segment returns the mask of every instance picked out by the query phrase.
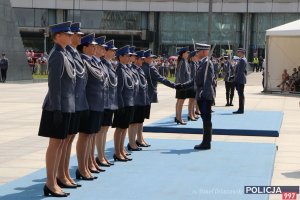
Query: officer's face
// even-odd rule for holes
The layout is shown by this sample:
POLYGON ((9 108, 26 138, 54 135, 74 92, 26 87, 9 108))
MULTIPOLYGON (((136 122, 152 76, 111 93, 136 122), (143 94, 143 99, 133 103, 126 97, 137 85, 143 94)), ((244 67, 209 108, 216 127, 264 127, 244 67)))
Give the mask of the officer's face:
POLYGON ((121 63, 124 64, 129 64, 130 58, 128 54, 126 55, 120 56, 119 58, 121 63))
POLYGON ((136 61, 136 64, 139 66, 141 66, 144 61, 142 58, 138 58, 136 61))
POLYGON ((132 56, 134 55, 130 56, 130 62, 135 62, 136 60, 136 56, 132 56))
POLYGON ((108 50, 105 52, 105 56, 109 59, 111 59, 115 57, 115 51, 113 50, 108 50))
POLYGON ((106 51, 104 47, 97 45, 96 50, 96 52, 97 56, 101 57, 104 56, 106 51))
POLYGON ((55 37, 54 41, 59 44, 64 48, 68 45, 72 44, 71 43, 71 35, 66 33, 58 33, 55 37))
POLYGON ((238 57, 244 57, 244 53, 240 51, 238 51, 237 54, 238 57))
POLYGON ((83 50, 83 52, 89 56, 95 55, 96 47, 96 45, 90 44, 89 45, 84 47, 83 50))
POLYGON ((77 34, 75 34, 71 36, 71 41, 72 45, 76 46, 80 45, 81 41, 81 35, 77 34))
POLYGON ((153 58, 149 57, 148 57, 144 59, 146 63, 151 64, 153 62, 153 58))
POLYGON ((182 55, 183 58, 186 59, 188 58, 189 52, 187 51, 188 52, 184 52, 182 55))

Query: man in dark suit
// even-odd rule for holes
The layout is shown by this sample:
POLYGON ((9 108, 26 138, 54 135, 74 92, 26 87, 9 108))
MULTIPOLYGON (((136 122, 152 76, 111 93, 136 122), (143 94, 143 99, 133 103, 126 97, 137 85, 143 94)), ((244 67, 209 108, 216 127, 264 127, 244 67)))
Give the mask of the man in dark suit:
POLYGON ((5 53, 2 53, 2 58, 0 60, 1 78, 2 82, 5 83, 6 81, 8 66, 8 60, 5 55, 5 53))
POLYGON ((233 114, 243 114, 244 112, 244 106, 245 102, 244 89, 246 82, 247 68, 246 70, 247 65, 247 61, 245 57, 245 54, 246 50, 242 48, 238 48, 237 53, 237 55, 239 58, 238 62, 235 69, 235 77, 234 81, 236 89, 238 93, 239 99, 239 107, 237 111, 233 112, 233 114))

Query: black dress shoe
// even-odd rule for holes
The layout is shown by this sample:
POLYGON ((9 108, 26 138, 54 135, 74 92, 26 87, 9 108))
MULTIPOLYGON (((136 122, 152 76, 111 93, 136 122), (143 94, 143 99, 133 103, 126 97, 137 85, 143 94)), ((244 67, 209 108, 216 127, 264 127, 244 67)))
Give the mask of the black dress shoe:
MULTIPOLYGON (((141 143, 136 140, 136 142, 137 146, 142 147, 149 147, 149 145, 146 145, 141 143)), ((151 146, 151 145, 150 144, 150 146, 151 146)))
POLYGON ((64 183, 57 178, 56 180, 57 180, 58 187, 59 186, 62 188, 71 188, 76 189, 77 187, 78 186, 73 184, 69 185, 64 183))
POLYGON ((236 110, 238 111, 233 112, 233 114, 243 114, 244 112, 240 110, 236 110))
POLYGON ((178 124, 182 125, 186 125, 187 123, 182 120, 181 121, 175 118, 175 122, 178 124))
POLYGON ((107 170, 102 169, 98 166, 96 166, 97 170, 100 172, 105 172, 107 170))
POLYGON ((188 116, 188 121, 197 121, 197 119, 192 118, 188 116))
POLYGON ((97 170, 94 170, 90 169, 88 170, 92 173, 97 173, 97 174, 101 172, 97 170))
POLYGON ((207 150, 211 149, 211 147, 210 143, 204 144, 206 143, 202 143, 198 145, 197 145, 194 146, 195 151, 196 150, 207 150))
POLYGON ((112 166, 113 165, 115 164, 108 161, 107 162, 108 164, 112 166))
POLYGON ((114 153, 113 157, 114 161, 126 162, 129 160, 121 158, 117 157, 114 153))
POLYGON ((232 103, 228 105, 233 106, 234 106, 232 103))
POLYGON ((229 102, 228 104, 227 102, 225 106, 230 106, 229 102))
POLYGON ((124 158, 128 161, 132 161, 132 158, 126 157, 124 158))
POLYGON ((104 167, 110 167, 110 164, 109 163, 107 164, 101 162, 97 156, 95 159, 95 160, 98 165, 104 167))
POLYGON ((143 149, 138 147, 139 148, 132 148, 128 142, 127 149, 130 151, 140 151, 143 149))
POLYGON ((49 196, 51 195, 53 197, 68 197, 69 195, 69 193, 63 193, 65 192, 61 193, 56 193, 52 191, 45 185, 43 189, 44 195, 45 196, 49 196))
POLYGON ((82 175, 81 174, 77 168, 76 173, 76 179, 78 179, 90 181, 94 180, 94 177, 86 177, 82 175))

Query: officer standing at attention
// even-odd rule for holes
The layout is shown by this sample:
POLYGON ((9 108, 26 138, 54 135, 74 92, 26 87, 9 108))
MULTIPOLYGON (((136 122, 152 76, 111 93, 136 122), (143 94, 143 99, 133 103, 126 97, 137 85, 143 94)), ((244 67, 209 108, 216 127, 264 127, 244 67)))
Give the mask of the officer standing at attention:
POLYGON ((246 50, 242 48, 238 48, 237 51, 237 55, 239 58, 238 62, 235 68, 235 75, 234 82, 236 89, 238 93, 239 99, 239 107, 237 111, 233 112, 233 114, 243 114, 244 112, 244 106, 245 102, 244 89, 246 83, 247 67, 247 61, 245 57, 245 54, 246 50))
POLYGON ((109 73, 107 75, 106 87, 108 88, 104 91, 107 92, 106 98, 104 104, 104 114, 100 131, 96 136, 96 143, 98 155, 95 159, 98 165, 105 167, 109 167, 114 164, 110 162, 107 158, 105 154, 105 148, 107 133, 109 128, 112 124, 114 112, 118 109, 117 89, 118 81, 116 71, 112 64, 112 60, 115 56, 115 53, 117 49, 114 45, 114 40, 111 40, 105 43, 105 36, 101 36, 103 37, 96 38, 96 42, 100 45, 97 47, 99 50, 104 48, 104 55, 101 59, 101 63, 105 73, 109 73))
POLYGON ((63 23, 50 26, 51 36, 54 42, 54 46, 49 55, 49 60, 48 91, 43 104, 43 108, 38 135, 41 136, 50 138, 46 154, 46 166, 47 178, 46 183, 43 189, 45 196, 61 197, 65 197, 69 195, 69 193, 65 193, 58 185, 56 180, 59 162, 61 158, 61 154, 64 141, 67 137, 70 127, 71 114, 75 112, 75 88, 76 74, 75 70, 67 58, 65 47, 71 43, 70 35, 74 34, 70 30, 71 22, 65 22, 63 23))
POLYGON ((229 60, 228 62, 228 56, 224 56, 224 60, 225 59, 223 71, 225 84, 226 94, 226 102, 227 102, 225 106, 233 106, 232 101, 233 101, 234 93, 234 69, 230 62, 229 60))
POLYGON ((86 71, 83 65, 80 55, 76 49, 80 43, 81 37, 83 34, 80 30, 80 22, 75 22, 77 23, 72 23, 70 29, 74 33, 71 37, 71 44, 66 47, 66 51, 67 57, 70 62, 73 66, 76 71, 76 75, 75 98, 75 113, 72 113, 70 122, 70 126, 69 133, 63 145, 62 154, 57 175, 57 182, 60 187, 65 188, 76 188, 81 186, 74 181, 71 177, 69 171, 69 165, 70 157, 71 153, 72 143, 79 129, 80 121, 80 114, 84 111, 88 110, 88 105, 86 97, 85 89, 86 85, 87 77, 86 71))
POLYGON ((126 155, 128 155, 124 150, 124 143, 126 135, 126 132, 133 118, 134 112, 134 101, 135 85, 131 70, 127 66, 130 62, 130 57, 129 44, 116 51, 116 56, 119 61, 119 63, 116 69, 117 74, 118 78, 118 94, 117 92, 118 100, 118 109, 115 113, 112 127, 115 128, 114 139, 115 153, 113 157, 115 161, 127 162, 133 160, 126 155))
POLYGON ((212 112, 211 108, 214 102, 215 97, 214 84, 214 80, 215 76, 214 71, 214 67, 212 62, 208 56, 210 47, 210 45, 197 43, 197 48, 198 52, 197 55, 200 60, 199 67, 196 72, 195 80, 187 82, 182 85, 183 88, 187 88, 194 84, 196 89, 196 99, 201 113, 201 117, 203 122, 203 139, 201 144, 193 146, 195 150, 207 150, 211 148, 212 130, 211 114, 212 112))

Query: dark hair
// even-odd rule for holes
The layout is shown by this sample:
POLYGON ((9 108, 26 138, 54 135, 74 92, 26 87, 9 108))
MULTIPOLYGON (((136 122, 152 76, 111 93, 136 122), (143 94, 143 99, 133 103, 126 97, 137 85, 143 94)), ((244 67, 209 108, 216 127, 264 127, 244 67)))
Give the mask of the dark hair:
POLYGON ((51 33, 50 35, 52 40, 54 40, 56 37, 58 33, 59 35, 59 32, 55 32, 57 33, 51 33))
POLYGON ((83 53, 83 47, 86 47, 90 44, 81 44, 77 46, 77 50, 81 53, 83 53))

